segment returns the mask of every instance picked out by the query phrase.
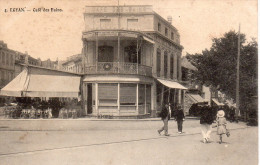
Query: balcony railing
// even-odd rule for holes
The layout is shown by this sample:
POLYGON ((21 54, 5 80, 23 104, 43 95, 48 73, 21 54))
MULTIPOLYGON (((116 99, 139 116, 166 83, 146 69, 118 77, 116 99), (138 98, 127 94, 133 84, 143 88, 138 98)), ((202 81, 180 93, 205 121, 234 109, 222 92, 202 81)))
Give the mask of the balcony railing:
POLYGON ((96 64, 87 64, 85 67, 85 74, 130 74, 137 75, 152 76, 152 67, 141 65, 134 63, 113 62, 99 62, 96 64))

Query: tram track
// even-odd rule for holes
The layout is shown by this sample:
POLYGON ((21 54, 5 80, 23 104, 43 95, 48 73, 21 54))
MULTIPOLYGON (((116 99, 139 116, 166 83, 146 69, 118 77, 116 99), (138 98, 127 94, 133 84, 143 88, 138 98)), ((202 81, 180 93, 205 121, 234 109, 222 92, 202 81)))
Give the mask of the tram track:
MULTIPOLYGON (((19 156, 34 154, 42 153, 46 152, 57 151, 68 150, 73 149, 77 149, 89 147, 96 146, 108 145, 119 144, 127 143, 136 142, 146 141, 163 139, 174 138, 180 137, 193 136, 201 134, 202 133, 199 132, 195 133, 186 133, 179 135, 180 134, 167 136, 162 136, 147 138, 143 138, 130 140, 126 140, 109 142, 105 142, 90 144, 86 144, 71 146, 60 147, 50 148, 41 149, 25 151, 15 152, 4 153, 0 153, 0 158, 6 157, 19 156)), ((246 129, 251 127, 245 127, 243 128, 239 128, 229 129, 231 132, 234 131, 246 129)), ((212 131, 212 133, 216 132, 217 131, 212 131)), ((21 130, 22 132, 26 130, 21 130)), ((26 131, 28 131, 27 129, 26 131)), ((46 131, 45 129, 44 131, 46 131)))

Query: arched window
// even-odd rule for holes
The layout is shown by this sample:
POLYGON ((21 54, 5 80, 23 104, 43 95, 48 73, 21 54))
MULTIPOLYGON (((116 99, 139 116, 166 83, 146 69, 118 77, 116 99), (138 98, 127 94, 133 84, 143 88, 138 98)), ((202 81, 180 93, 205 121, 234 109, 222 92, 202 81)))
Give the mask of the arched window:
POLYGON ((113 47, 111 46, 99 46, 98 49, 98 62, 113 62, 114 58, 113 55, 114 57, 113 47))
POLYGON ((124 52, 125 57, 124 55, 125 62, 134 63, 142 64, 141 63, 141 50, 138 51, 138 55, 137 56, 137 52, 136 48, 137 49, 136 45, 133 45, 125 47, 124 52))

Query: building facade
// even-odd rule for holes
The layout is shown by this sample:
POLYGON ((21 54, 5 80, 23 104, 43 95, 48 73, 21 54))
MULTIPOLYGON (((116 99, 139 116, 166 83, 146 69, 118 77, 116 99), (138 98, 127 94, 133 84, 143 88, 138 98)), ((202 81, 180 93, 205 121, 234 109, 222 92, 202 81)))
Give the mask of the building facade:
POLYGON ((16 52, 12 50, 7 47, 7 44, 2 41, 0 41, 0 81, 0 90, 3 87, 13 79, 15 75, 15 58, 16 52))
POLYGON ((155 116, 156 112, 160 111, 163 105, 169 102, 174 106, 183 105, 184 91, 185 88, 178 83, 181 79, 181 55, 183 47, 180 44, 180 36, 177 30, 171 23, 171 16, 166 20, 152 10, 152 6, 86 6, 84 15, 85 29, 82 36, 83 46, 83 54, 82 61, 83 71, 82 84, 83 104, 86 114, 94 115, 131 116, 140 115, 138 116, 147 115, 155 116))
POLYGON ((68 57, 66 61, 62 63, 62 70, 63 70, 76 73, 82 73, 82 54, 78 54, 68 57))

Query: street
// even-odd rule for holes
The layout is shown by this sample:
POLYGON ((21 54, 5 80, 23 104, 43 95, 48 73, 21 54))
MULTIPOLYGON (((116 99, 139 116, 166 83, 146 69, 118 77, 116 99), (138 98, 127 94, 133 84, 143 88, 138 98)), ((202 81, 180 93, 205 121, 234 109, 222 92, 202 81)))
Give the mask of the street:
POLYGON ((103 165, 110 164, 120 165, 124 164, 129 165, 134 164, 161 165, 184 164, 204 165, 219 164, 226 165, 230 164, 243 165, 247 164, 254 165, 258 164, 258 127, 249 127, 244 123, 228 123, 231 135, 228 139, 225 135, 223 139, 224 143, 219 145, 215 127, 213 130, 210 143, 204 144, 200 132, 200 127, 199 120, 195 119, 187 119, 184 123, 184 133, 179 135, 177 132, 177 124, 172 119, 169 123, 169 130, 170 136, 168 137, 158 135, 157 130, 164 124, 158 119, 128 120, 108 120, 86 119, 70 119, 66 120, 56 119, 46 120, 42 119, 36 120, 24 120, 20 119, 16 120, 8 120, 2 119, 0 122, 0 143, 1 148, 0 153, 0 160, 1 164, 81 164, 94 164, 103 165))

